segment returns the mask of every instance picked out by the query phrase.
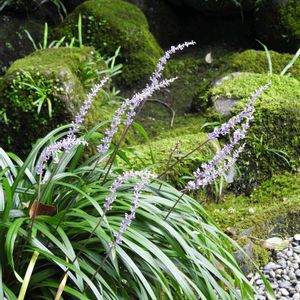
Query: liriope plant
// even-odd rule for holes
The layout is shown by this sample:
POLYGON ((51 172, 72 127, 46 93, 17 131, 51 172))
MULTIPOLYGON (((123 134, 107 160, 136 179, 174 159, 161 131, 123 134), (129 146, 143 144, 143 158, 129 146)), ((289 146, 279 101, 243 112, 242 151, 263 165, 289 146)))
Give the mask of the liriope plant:
POLYGON ((254 299, 254 290, 241 271, 231 251, 232 246, 239 247, 217 228, 200 204, 186 193, 209 184, 232 165, 242 149, 240 143, 245 136, 254 112, 254 101, 269 85, 263 87, 254 93, 244 111, 211 133, 207 140, 215 139, 234 130, 232 142, 222 148, 211 161, 202 165, 202 169, 195 171, 195 180, 190 182, 182 192, 159 180, 160 175, 154 175, 149 170, 127 171, 114 165, 114 158, 135 116, 141 109, 146 100, 157 90, 171 84, 175 79, 161 79, 164 66, 172 54, 195 43, 189 42, 172 48, 163 56, 145 89, 124 101, 116 113, 111 124, 97 148, 98 154, 84 160, 80 158, 85 144, 90 143, 94 132, 106 124, 100 124, 85 134, 79 136, 85 115, 94 97, 104 86, 109 78, 104 78, 90 93, 72 124, 54 130, 36 144, 24 162, 14 154, 0 150, 0 208, 2 212, 0 216, 0 299, 146 299, 254 299), (114 150, 110 146, 113 138, 122 123, 121 137, 114 150))

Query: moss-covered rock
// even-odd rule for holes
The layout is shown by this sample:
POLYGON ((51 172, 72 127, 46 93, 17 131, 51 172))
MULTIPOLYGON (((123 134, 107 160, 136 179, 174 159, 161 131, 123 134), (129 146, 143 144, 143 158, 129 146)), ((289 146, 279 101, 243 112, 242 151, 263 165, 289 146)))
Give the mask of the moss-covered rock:
MULTIPOLYGON (((264 74, 269 73, 269 66, 265 51, 253 50, 248 50, 241 52, 223 52, 215 53, 213 48, 212 54, 215 58, 212 65, 204 64, 202 59, 202 68, 199 75, 199 94, 193 97, 192 108, 195 111, 202 112, 212 103, 206 93, 213 84, 220 78, 236 72, 248 72, 264 74), (201 73, 203 77, 201 79, 201 73)), ((283 53, 279 53, 274 51, 270 51, 270 54, 272 62, 273 73, 280 74, 287 64, 293 59, 293 55, 283 53)), ((296 60, 292 67, 288 69, 287 74, 290 76, 300 80, 300 60, 296 60)))
MULTIPOLYGON (((259 73, 263 74, 269 72, 269 67, 268 62, 265 51, 253 50, 247 50, 242 52, 230 54, 226 57, 224 57, 223 64, 224 62, 223 70, 224 74, 235 72, 246 72, 259 73)), ((279 53, 275 51, 269 51, 272 63, 273 74, 280 74, 285 67, 293 59, 293 55, 285 53, 279 53)), ((300 80, 300 60, 296 60, 293 65, 287 72, 290 76, 300 80)))
POLYGON ((259 39, 271 48, 276 50, 288 52, 297 50, 300 46, 300 2, 297 0, 257 0, 255 8, 256 30, 259 39))
MULTIPOLYGON (((241 181, 237 181, 237 188, 244 190, 257 182, 269 177, 275 172, 298 167, 300 163, 300 82, 296 79, 285 76, 274 75, 272 78, 272 85, 256 102, 255 106, 256 108, 255 117, 251 124, 247 139, 247 145, 238 164, 243 175, 241 181)), ((257 74, 245 74, 238 77, 233 77, 225 81, 220 85, 211 89, 210 94, 216 98, 221 97, 240 99, 234 110, 233 114, 237 114, 245 105, 250 94, 270 80, 269 75, 257 74)))
MULTIPOLYGON (((72 120, 85 97, 85 88, 89 82, 86 77, 86 68, 92 71, 91 66, 96 70, 108 68, 103 61, 95 58, 95 52, 93 48, 59 48, 57 49, 49 49, 37 51, 30 55, 22 59, 16 61, 9 69, 6 75, 0 80, 0 103, 1 111, 5 113, 7 119, 2 118, 0 121, 0 132, 1 130, 0 142, 1 146, 18 153, 23 154, 29 150, 32 144, 37 138, 41 137, 60 124, 65 124, 72 120)), ((94 125, 104 118, 98 108, 103 97, 99 96, 95 101, 92 108, 87 116, 87 126, 94 125)))
POLYGON ((149 30, 147 21, 143 13, 137 6, 121 0, 90 0, 83 3, 76 8, 56 30, 55 34, 59 37, 64 36, 70 37, 77 36, 78 15, 82 14, 82 36, 84 44, 95 47, 102 55, 112 56, 117 48, 121 46, 121 62, 124 63, 124 68, 121 76, 123 84, 132 85, 145 78, 151 74, 154 69, 162 51, 149 30))

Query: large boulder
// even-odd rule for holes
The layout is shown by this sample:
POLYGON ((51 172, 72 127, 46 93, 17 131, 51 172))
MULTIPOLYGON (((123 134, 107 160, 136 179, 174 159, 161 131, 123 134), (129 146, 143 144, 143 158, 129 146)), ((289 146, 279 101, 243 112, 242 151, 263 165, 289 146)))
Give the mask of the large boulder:
POLYGON ((256 30, 259 39, 269 47, 276 50, 288 52, 295 52, 300 46, 300 2, 297 0, 259 0, 256 2, 255 11, 256 30))
POLYGON ((120 0, 90 0, 83 3, 76 8, 74 12, 69 15, 62 24, 57 28, 55 33, 56 37, 66 36, 70 38, 78 35, 78 15, 82 14, 82 36, 84 44, 95 47, 102 55, 112 56, 115 52, 117 48, 121 46, 121 62, 125 65, 121 75, 122 83, 129 86, 134 84, 144 79, 152 73, 162 52, 153 35, 150 33, 147 21, 141 10, 136 6, 130 3, 120 0))
MULTIPOLYGON (((250 129, 248 133, 246 148, 241 158, 238 163, 242 175, 241 179, 236 182, 236 189, 243 190, 269 177, 275 173, 284 170, 296 169, 300 164, 300 89, 300 82, 296 79, 285 76, 273 75, 271 87, 257 100, 255 105, 256 109, 254 121, 252 120, 250 129)), ((263 85, 270 81, 270 77, 265 74, 244 74, 239 76, 230 77, 221 84, 211 89, 210 94, 214 99, 223 98, 239 100, 231 114, 236 114, 244 108, 250 94, 263 85)))
MULTIPOLYGON (((73 119, 85 97, 85 88, 91 83, 87 78, 86 71, 93 72, 97 80, 97 71, 107 69, 106 63, 95 57, 95 50, 92 48, 84 48, 66 48, 48 49, 37 51, 30 55, 22 59, 15 61, 6 74, 0 81, 0 104, 2 115, 0 122, 0 132, 1 130, 0 142, 1 146, 22 155, 30 149, 32 143, 38 138, 42 137, 51 130, 61 124, 65 124, 69 122, 73 119), (3 117, 5 112, 6 119, 3 117), (39 109, 39 102, 41 105, 39 109)), ((87 116, 87 122, 88 126, 94 125, 102 119, 103 121, 99 107, 103 97, 100 95, 95 101, 92 108, 87 116)))

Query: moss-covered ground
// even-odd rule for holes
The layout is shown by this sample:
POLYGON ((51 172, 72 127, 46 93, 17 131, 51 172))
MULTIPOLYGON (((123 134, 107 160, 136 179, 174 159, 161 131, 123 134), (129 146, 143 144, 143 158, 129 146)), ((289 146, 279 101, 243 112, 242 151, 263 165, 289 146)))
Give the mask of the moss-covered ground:
POLYGON ((204 202, 204 206, 207 211, 220 227, 224 231, 231 234, 233 233, 233 238, 237 240, 239 244, 243 246, 250 239, 253 243, 253 258, 261 266, 267 263, 271 253, 262 247, 262 244, 265 239, 275 236, 283 238, 287 238, 300 231, 299 217, 300 217, 300 173, 283 173, 285 174, 276 175, 263 183, 253 191, 250 196, 241 195, 237 196, 231 193, 225 195, 220 203, 204 202))

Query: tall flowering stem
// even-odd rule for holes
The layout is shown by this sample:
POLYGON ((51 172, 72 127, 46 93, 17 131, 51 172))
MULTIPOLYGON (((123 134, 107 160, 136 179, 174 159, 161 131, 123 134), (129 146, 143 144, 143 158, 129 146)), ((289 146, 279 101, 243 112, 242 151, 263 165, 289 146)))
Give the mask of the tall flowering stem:
POLYGON ((100 158, 109 148, 113 138, 117 131, 118 127, 121 123, 122 116, 126 114, 125 120, 123 122, 125 126, 122 132, 121 137, 113 153, 110 157, 105 166, 105 170, 108 165, 110 165, 104 179, 106 179, 111 167, 117 152, 121 144, 127 133, 129 128, 133 121, 135 116, 142 108, 146 100, 156 91, 167 86, 177 78, 175 78, 159 81, 162 76, 162 72, 167 62, 171 57, 171 55, 178 51, 195 44, 196 42, 193 41, 180 44, 177 47, 173 46, 165 52, 164 56, 158 61, 157 67, 155 71, 150 78, 150 84, 146 86, 146 88, 140 92, 135 94, 132 98, 128 98, 122 103, 121 107, 117 110, 110 127, 105 133, 105 137, 101 140, 101 144, 97 148, 100 156, 96 163, 97 164, 100 158))
POLYGON ((144 170, 140 171, 129 171, 118 177, 113 184, 110 189, 111 193, 106 199, 106 201, 103 208, 107 211, 111 209, 111 205, 116 198, 116 190, 120 187, 122 183, 131 179, 140 178, 140 180, 136 185, 135 183, 134 189, 131 208, 130 209, 130 213, 125 213, 124 219, 120 225, 119 231, 114 233, 115 240, 112 243, 111 241, 109 250, 104 259, 97 269, 93 275, 91 280, 93 281, 96 276, 102 267, 105 263, 111 252, 113 248, 115 248, 118 244, 122 243, 122 236, 125 232, 128 226, 130 226, 132 222, 135 218, 136 212, 140 204, 140 196, 143 189, 145 185, 149 184, 151 180, 155 178, 155 175, 148 171, 144 170))
POLYGON ((100 83, 95 84, 87 96, 87 99, 85 99, 79 111, 76 115, 74 121, 72 122, 72 126, 69 130, 68 135, 68 137, 74 137, 75 135, 79 130, 85 119, 85 117, 92 104, 94 99, 98 93, 104 86, 109 80, 109 76, 108 78, 107 76, 102 79, 100 83))
POLYGON ((83 123, 86 115, 93 101, 97 94, 103 87, 107 83, 109 79, 108 77, 105 77, 100 83, 95 85, 88 94, 86 99, 81 106, 79 111, 76 115, 71 127, 68 132, 67 137, 58 141, 54 144, 50 145, 43 150, 40 156, 37 166, 37 174, 41 176, 46 166, 47 161, 52 157, 54 162, 58 163, 58 156, 57 154, 59 150, 69 151, 73 146, 82 144, 86 146, 87 142, 81 139, 76 137, 76 133, 79 131, 80 127, 83 123))
MULTIPOLYGON (((121 223, 120 228, 118 232, 114 233, 115 239, 114 241, 110 243, 110 247, 108 252, 105 258, 102 263, 98 268, 93 275, 91 280, 93 280, 107 259, 111 251, 114 247, 122 242, 122 236, 125 232, 127 228, 135 217, 136 211, 139 206, 140 201, 139 201, 141 193, 145 185, 149 184, 150 180, 155 178, 155 175, 150 172, 146 170, 140 171, 129 171, 117 177, 109 189, 111 193, 105 198, 105 202, 103 206, 103 213, 96 225, 91 232, 89 236, 85 241, 82 247, 83 250, 98 228, 101 224, 108 211, 112 210, 112 205, 115 200, 117 196, 116 193, 123 183, 133 179, 140 178, 140 180, 134 187, 134 191, 133 193, 132 204, 129 215, 126 212, 124 220, 121 223)), ((82 252, 81 249, 70 263, 73 264, 78 258, 82 252)), ((69 268, 67 268, 64 274, 63 279, 69 270, 69 268)))
POLYGON ((230 169, 234 165, 240 154, 243 150, 245 145, 239 146, 241 141, 245 138, 255 111, 254 104, 256 99, 272 84, 269 82, 253 93, 249 100, 247 105, 243 111, 234 118, 231 119, 208 135, 210 140, 227 134, 238 125, 241 124, 241 128, 237 128, 233 133, 233 137, 230 143, 224 145, 210 161, 201 165, 201 169, 197 169, 193 174, 195 179, 188 182, 187 186, 182 191, 181 195, 174 204, 167 214, 164 220, 166 220, 177 204, 188 191, 193 191, 210 184, 219 177, 230 169), (245 123, 242 123, 243 119, 245 123))

